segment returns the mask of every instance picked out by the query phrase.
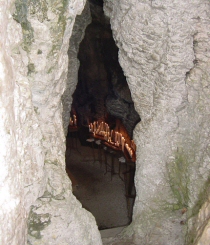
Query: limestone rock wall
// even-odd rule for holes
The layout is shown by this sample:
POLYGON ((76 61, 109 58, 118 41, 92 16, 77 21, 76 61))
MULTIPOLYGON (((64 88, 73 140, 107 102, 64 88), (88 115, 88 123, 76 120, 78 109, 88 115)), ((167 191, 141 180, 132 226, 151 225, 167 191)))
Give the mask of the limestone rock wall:
POLYGON ((91 23, 91 17, 89 5, 89 2, 87 1, 83 11, 82 10, 82 14, 77 16, 75 21, 70 40, 68 54, 69 59, 68 64, 68 73, 67 77, 66 88, 62 96, 63 112, 63 125, 65 132, 66 135, 69 123, 70 115, 72 100, 72 94, 74 93, 78 80, 79 61, 77 57, 78 55, 79 50, 79 46, 81 42, 84 37, 86 27, 91 23))
POLYGON ((195 243, 193 244, 200 245, 208 245, 210 240, 210 231, 209 233, 210 227, 210 198, 208 198, 208 199, 203 205, 199 212, 198 217, 196 224, 196 231, 195 229, 196 234, 195 243))
POLYGON ((1 164, 0 185, 0 224, 0 244, 26 244, 27 226, 27 218, 30 207, 37 197, 43 193, 45 186, 45 180, 43 168, 44 164, 44 155, 42 145, 42 135, 36 115, 31 100, 32 96, 29 81, 27 77, 28 68, 27 70, 28 60, 24 50, 19 48, 22 38, 22 33, 21 26, 11 17, 14 10, 14 1, 5 1, 0 3, 0 27, 1 31, 0 46, 1 46, 0 53, 0 94, 1 92, 0 101, 0 132, 1 137, 0 144, 0 159, 1 164))
MULTIPOLYGON (((137 191, 132 224, 124 234, 133 236, 137 244, 168 244, 192 244, 195 237, 196 217, 201 206, 207 198, 207 188, 209 184, 209 175, 210 171, 209 158, 210 110, 209 106, 210 98, 210 74, 208 68, 210 64, 209 36, 210 20, 210 4, 208 0, 184 1, 168 0, 164 1, 156 0, 152 1, 146 0, 105 0, 104 10, 110 19, 114 37, 119 49, 119 60, 127 79, 135 106, 142 120, 136 127, 134 134, 137 145, 137 157, 135 182, 137 191)), ((204 232, 203 236, 206 240, 208 235, 204 232)))
POLYGON ((101 244, 101 240, 94 217, 83 209, 71 192, 71 184, 65 172, 65 138, 63 129, 61 96, 65 89, 68 66, 68 52, 69 40, 76 15, 82 12, 85 1, 71 0, 67 1, 59 0, 54 1, 42 0, 5 0, 0 3, 0 31, 1 35, 0 44, 0 90, 1 140, 0 157, 1 163, 0 186, 0 241, 0 245, 21 244, 38 244, 101 244))

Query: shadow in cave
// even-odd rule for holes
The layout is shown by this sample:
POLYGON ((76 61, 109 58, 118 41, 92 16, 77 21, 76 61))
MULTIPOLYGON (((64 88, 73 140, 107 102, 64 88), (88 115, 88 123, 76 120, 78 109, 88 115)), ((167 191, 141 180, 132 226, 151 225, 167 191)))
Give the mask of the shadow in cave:
MULTIPOLYGON (((74 93, 71 113, 72 123, 69 127, 67 138, 66 159, 66 170, 72 182, 73 192, 82 205, 93 214, 100 229, 110 228, 128 225, 131 221, 132 215, 132 209, 135 198, 135 188, 134 183, 135 163, 126 151, 122 149, 122 144, 120 141, 119 148, 107 143, 108 139, 106 139, 100 135, 96 137, 90 132, 90 124, 98 120, 98 124, 105 121, 109 126, 109 134, 112 129, 114 133, 119 132, 125 137, 125 141, 130 145, 132 144, 133 130, 135 126, 140 120, 139 116, 135 110, 128 85, 125 77, 118 61, 118 50, 113 39, 109 21, 104 15, 102 1, 89 0, 92 20, 90 25, 86 28, 85 35, 80 45, 78 56, 80 62, 80 66, 78 74, 78 83, 74 93), (73 122, 76 117, 76 123, 73 122)), ((112 142, 118 143, 114 135, 112 137, 112 142)))
MULTIPOLYGON (((104 155, 100 155, 101 159, 99 161, 98 149, 94 144, 95 148, 92 148, 91 145, 82 146, 77 136, 70 133, 67 138, 66 162, 67 172, 72 182, 73 193, 82 204, 82 206, 93 214, 96 220, 99 229, 104 229, 128 225, 131 220, 131 213, 128 212, 128 204, 125 195, 125 184, 119 176, 117 172, 118 168, 117 163, 117 159, 115 159, 115 167, 116 173, 112 175, 110 168, 106 170, 104 155), (95 158, 93 155, 93 150, 95 154, 95 158)), ((126 169, 124 165, 121 168, 121 174, 126 169)), ((129 200, 131 205, 132 200, 129 200)))

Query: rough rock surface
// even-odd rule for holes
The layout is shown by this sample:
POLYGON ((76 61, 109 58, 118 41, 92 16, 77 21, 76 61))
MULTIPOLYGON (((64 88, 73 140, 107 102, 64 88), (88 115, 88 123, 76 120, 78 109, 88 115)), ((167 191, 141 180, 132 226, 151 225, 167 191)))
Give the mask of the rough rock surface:
POLYGON ((11 244, 26 244, 27 230, 27 219, 30 206, 38 196, 43 194, 45 186, 45 180, 43 168, 44 164, 44 154, 42 144, 42 140, 43 136, 39 127, 39 122, 36 116, 31 100, 32 96, 29 81, 27 77, 27 72, 28 58, 25 51, 19 46, 23 38, 22 33, 21 26, 13 19, 12 14, 14 11, 14 1, 5 0, 0 2, 0 28, 1 32, 0 47, 0 127, 0 133, 1 137, 0 144, 0 160, 1 164, 0 185, 0 244, 4 245, 11 244))
MULTIPOLYGON (((156 0, 105 0, 105 11, 110 17, 114 36, 120 51, 119 56, 121 65, 127 78, 135 106, 142 120, 135 130, 135 138, 138 149, 137 155, 136 182, 137 193, 132 224, 122 233, 137 244, 167 245, 194 244, 201 245, 209 243, 209 200, 207 200, 207 188, 209 184, 210 108, 210 76, 209 72, 210 58, 210 16, 210 4, 208 0, 168 0, 164 1, 156 0)), ((65 88, 68 62, 67 51, 72 28, 76 14, 81 12, 85 1, 74 0, 68 1, 57 0, 53 1, 43 0, 5 0, 0 2, 0 30, 1 34, 0 45, 0 127, 1 143, 0 160, 1 164, 0 187, 0 245, 26 244, 28 215, 30 210, 28 225, 29 231, 28 244, 101 244, 101 240, 93 217, 80 206, 71 193, 70 184, 65 174, 64 165, 65 139, 63 129, 61 96, 65 88)))
POLYGON ((66 136, 67 132, 68 126, 69 124, 70 114, 72 102, 72 94, 74 93, 76 86, 78 82, 78 72, 80 63, 77 57, 79 50, 79 46, 81 42, 84 37, 86 27, 91 23, 91 17, 90 13, 89 2, 87 1, 83 11, 82 10, 82 14, 76 17, 70 40, 68 54, 69 59, 68 64, 68 72, 67 79, 66 88, 62 96, 63 112, 63 122, 65 133, 66 136))
MULTIPOLYGON (((110 17, 113 34, 119 49, 119 60, 127 79, 135 106, 142 120, 137 126, 134 133, 134 137, 137 144, 137 161, 135 182, 137 191, 137 195, 134 208, 133 221, 125 234, 133 237, 137 244, 167 244, 176 245, 193 243, 195 222, 199 209, 207 197, 206 190, 209 183, 210 164, 209 147, 210 123, 209 119, 210 111, 209 105, 210 101, 210 74, 208 68, 210 64, 210 36, 209 32, 210 24, 210 4, 208 0, 184 1, 167 0, 163 1, 157 0, 151 1, 105 0, 105 12, 110 17)), ((202 235, 207 242, 207 232, 202 235)))
POLYGON ((101 238, 94 217, 82 208, 71 192, 71 184, 65 173, 65 140, 62 119, 62 109, 61 96, 65 88, 68 65, 68 52, 69 40, 76 15, 82 12, 85 2, 73 0, 68 1, 58 0, 54 1, 42 0, 19 0, 13 1, 6 0, 0 2, 0 30, 1 34, 0 45, 0 81, 1 85, 0 108, 1 119, 0 123, 1 145, 0 156, 1 164, 0 187, 0 245, 27 244, 27 224, 29 229, 28 244, 101 244, 101 238))
POLYGON ((197 245, 208 245, 210 240, 210 195, 207 201, 206 201, 202 207, 199 212, 198 217, 196 224, 196 231, 195 229, 196 236, 194 244, 197 245))

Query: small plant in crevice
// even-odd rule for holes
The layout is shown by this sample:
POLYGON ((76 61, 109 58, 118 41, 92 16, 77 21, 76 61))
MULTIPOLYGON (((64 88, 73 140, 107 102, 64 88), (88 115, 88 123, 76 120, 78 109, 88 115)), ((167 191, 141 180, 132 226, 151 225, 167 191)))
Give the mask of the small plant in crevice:
POLYGON ((167 175, 170 187, 174 198, 177 201, 170 205, 172 210, 181 210, 182 215, 186 212, 186 220, 179 224, 186 224, 185 231, 186 231, 185 238, 185 245, 192 245, 195 238, 196 232, 196 218, 198 214, 200 209, 207 199, 209 195, 210 189, 210 177, 205 182, 202 175, 201 177, 199 172, 199 168, 200 164, 198 162, 197 164, 189 161, 189 156, 185 153, 184 153, 183 149, 178 149, 175 155, 175 160, 167 164, 167 175), (194 185, 200 188, 199 189, 196 199, 198 201, 193 201, 192 194, 190 190, 194 185), (192 180, 192 169, 197 169, 196 179, 192 180))
POLYGON ((188 207, 189 199, 189 191, 188 187, 190 182, 188 169, 189 167, 189 163, 187 157, 181 149, 178 149, 176 153, 175 154, 175 158, 173 162, 168 163, 167 167, 169 183, 172 192, 174 197, 177 201, 172 205, 174 210, 182 209, 188 207))

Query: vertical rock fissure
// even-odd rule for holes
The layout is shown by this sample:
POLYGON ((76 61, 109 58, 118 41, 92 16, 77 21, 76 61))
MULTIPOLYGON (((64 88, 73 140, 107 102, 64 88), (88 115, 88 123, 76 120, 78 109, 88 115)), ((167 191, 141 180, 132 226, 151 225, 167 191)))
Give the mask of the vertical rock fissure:
MULTIPOLYGON (((136 110, 143 119, 135 128, 134 137, 137 144, 137 164, 135 180, 137 192, 132 223, 123 234, 131 243, 151 245, 156 244, 209 244, 210 208, 209 193, 210 159, 209 155, 210 149, 210 85, 210 48, 210 0, 163 0, 104 0, 104 9, 110 20, 115 41, 119 48, 119 60, 127 80, 136 110), (176 182, 180 177, 182 181, 176 182)), ((0 98, 1 128, 1 148, 0 155, 1 163, 0 188, 1 216, 0 241, 2 245, 27 243, 27 219, 28 221, 28 244, 70 244, 75 245, 102 244, 96 223, 92 215, 83 209, 71 192, 71 184, 65 173, 65 135, 63 129, 67 128, 71 99, 67 106, 64 126, 63 127, 61 95, 65 89, 68 62, 67 51, 72 28, 76 15, 81 12, 86 0, 3 0, 0 5, 0 28, 1 32, 0 47, 0 66, 1 94, 0 98)), ((75 58, 75 76, 68 94, 72 94, 77 82, 78 62, 75 58)))
POLYGON ((86 29, 84 38, 81 43, 78 52, 78 57, 80 61, 80 66, 78 72, 78 81, 76 89, 73 95, 73 107, 77 113, 81 124, 85 125, 90 121, 102 119, 107 119, 107 114, 108 114, 121 120, 131 138, 133 135, 133 130, 135 126, 140 120, 139 116, 134 107, 134 105, 126 79, 118 60, 118 49, 113 38, 109 19, 104 16, 103 10, 102 6, 94 5, 90 0, 90 7, 92 14, 92 21, 86 29))
MULTIPOLYGON (((65 110, 63 114, 65 128, 66 130, 69 123, 69 113, 72 105, 76 112, 80 126, 88 125, 89 122, 100 119, 106 120, 108 114, 112 117, 115 125, 115 118, 121 119, 123 124, 126 128, 131 138, 133 135, 133 130, 135 126, 140 120, 138 113, 135 110, 128 85, 125 77, 118 61, 118 50, 114 41, 110 27, 110 20, 104 16, 103 9, 101 5, 94 6, 94 1, 88 1, 82 15, 77 17, 74 25, 73 34, 70 40, 69 57, 69 65, 67 87, 62 99, 65 110), (91 115, 88 107, 90 103, 94 104, 95 110, 91 115), (70 96, 73 92, 73 103, 70 96), (89 11, 93 12, 91 19, 89 11), (75 86, 76 88, 74 93, 75 86)), ((80 140, 85 144, 86 139, 83 133, 80 140)))

